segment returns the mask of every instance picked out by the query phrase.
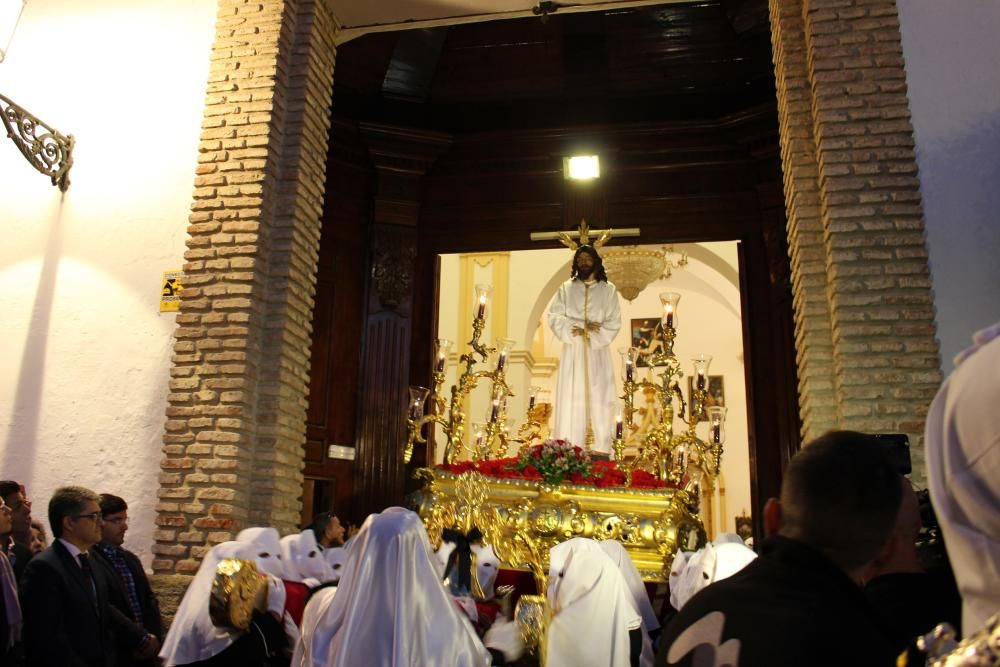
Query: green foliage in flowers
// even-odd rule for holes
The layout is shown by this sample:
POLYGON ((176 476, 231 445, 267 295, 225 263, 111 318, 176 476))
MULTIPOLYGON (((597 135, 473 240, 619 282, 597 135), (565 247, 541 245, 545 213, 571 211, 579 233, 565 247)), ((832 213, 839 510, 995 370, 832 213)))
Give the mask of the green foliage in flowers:
POLYGON ((522 449, 519 453, 515 467, 522 472, 536 471, 548 484, 557 485, 565 481, 580 483, 590 477, 593 466, 589 453, 565 440, 559 439, 549 439, 538 445, 522 449))

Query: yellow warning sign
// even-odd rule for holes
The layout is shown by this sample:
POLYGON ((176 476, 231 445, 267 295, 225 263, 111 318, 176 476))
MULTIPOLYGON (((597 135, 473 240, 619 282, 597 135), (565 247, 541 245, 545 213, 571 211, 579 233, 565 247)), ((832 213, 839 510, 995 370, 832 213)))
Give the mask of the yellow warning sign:
POLYGON ((183 287, 182 283, 183 275, 183 271, 168 271, 163 273, 163 278, 161 282, 160 312, 178 312, 180 303, 180 293, 183 287))

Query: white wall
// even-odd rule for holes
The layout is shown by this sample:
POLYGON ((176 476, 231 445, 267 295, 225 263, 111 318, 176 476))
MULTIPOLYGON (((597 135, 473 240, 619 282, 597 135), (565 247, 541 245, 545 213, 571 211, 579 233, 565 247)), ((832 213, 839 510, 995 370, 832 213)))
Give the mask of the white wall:
POLYGON ((3 344, 0 356, 0 477, 17 479, 27 486, 35 517, 46 522, 47 501, 55 487, 71 483, 123 496, 130 505, 130 529, 125 542, 149 563, 174 315, 157 312, 161 272, 181 267, 216 10, 214 0, 32 0, 26 7, 4 63, 0 63, 0 92, 76 141, 70 187, 64 196, 27 163, 13 144, 0 134, 0 216, 5 241, 0 248, 0 310, 3 314, 3 344))
POLYGON ((955 3, 936 0, 899 0, 898 8, 927 231, 943 371, 950 372, 954 355, 969 345, 972 332, 1000 319, 1000 271, 996 269, 1000 251, 1000 48, 996 45, 1000 27, 1000 4, 994 0, 964 0, 955 3))

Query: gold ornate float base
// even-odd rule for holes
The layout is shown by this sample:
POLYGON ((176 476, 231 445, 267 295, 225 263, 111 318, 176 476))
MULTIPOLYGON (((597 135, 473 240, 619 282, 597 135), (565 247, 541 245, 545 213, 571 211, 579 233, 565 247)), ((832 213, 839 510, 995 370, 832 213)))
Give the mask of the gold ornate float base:
POLYGON ((644 580, 650 582, 666 582, 673 556, 677 549, 694 550, 705 544, 705 530, 691 510, 691 499, 687 492, 675 489, 641 489, 564 484, 553 486, 543 482, 486 477, 474 472, 455 474, 436 469, 421 468, 416 475, 425 485, 411 496, 410 503, 423 519, 433 546, 439 547, 443 528, 449 528, 467 532, 473 527, 479 528, 508 568, 532 570, 542 580, 548 569, 548 552, 551 547, 570 538, 615 539, 624 545, 644 580))

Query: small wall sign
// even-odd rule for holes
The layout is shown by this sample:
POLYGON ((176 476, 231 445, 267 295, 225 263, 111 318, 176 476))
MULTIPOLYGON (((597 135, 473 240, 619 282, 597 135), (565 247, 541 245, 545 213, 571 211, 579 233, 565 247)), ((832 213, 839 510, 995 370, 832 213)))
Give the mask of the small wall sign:
POLYGON ((176 270, 163 272, 163 278, 161 282, 160 312, 176 312, 179 310, 180 298, 180 293, 182 289, 183 271, 176 270))

